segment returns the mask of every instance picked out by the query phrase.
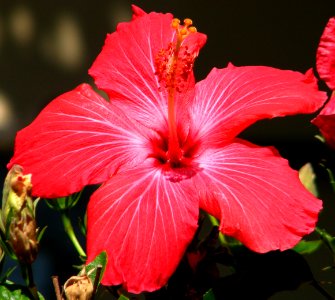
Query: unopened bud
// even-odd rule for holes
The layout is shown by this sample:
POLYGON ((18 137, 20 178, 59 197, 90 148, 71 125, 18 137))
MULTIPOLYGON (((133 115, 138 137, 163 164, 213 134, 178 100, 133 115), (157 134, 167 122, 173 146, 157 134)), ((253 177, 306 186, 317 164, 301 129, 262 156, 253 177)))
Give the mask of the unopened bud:
POLYGON ((9 171, 6 177, 3 190, 2 205, 2 217, 5 224, 9 213, 11 209, 14 214, 20 211, 22 207, 27 201, 32 202, 30 195, 31 190, 32 186, 31 181, 31 174, 24 175, 22 167, 18 165, 14 165, 9 171))
POLYGON ((34 205, 31 196, 32 183, 31 182, 31 174, 25 175, 24 176, 22 167, 18 165, 14 165, 8 173, 7 178, 6 176, 3 192, 1 222, 2 230, 8 238, 10 246, 20 261, 31 264, 36 258, 38 249, 37 232, 35 217, 34 205))
POLYGON ((13 221, 10 225, 9 232, 9 241, 11 246, 19 261, 31 264, 36 258, 38 251, 37 233, 36 222, 34 218, 30 214, 23 211, 19 219, 13 217, 13 221))
POLYGON ((93 294, 93 285, 91 279, 85 274, 86 275, 78 276, 73 276, 68 279, 65 283, 64 285, 64 289, 66 297, 67 300, 89 300, 92 298, 93 294))

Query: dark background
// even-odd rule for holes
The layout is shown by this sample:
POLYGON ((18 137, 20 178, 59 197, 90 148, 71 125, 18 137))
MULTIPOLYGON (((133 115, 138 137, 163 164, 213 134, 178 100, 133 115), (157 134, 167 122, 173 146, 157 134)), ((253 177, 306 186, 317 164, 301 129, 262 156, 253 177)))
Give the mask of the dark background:
MULTIPOLYGON (((199 31, 208 35, 208 41, 196 62, 195 73, 198 80, 203 79, 213 67, 225 67, 229 61, 236 65, 265 65, 304 72, 315 64, 315 55, 320 36, 329 18, 335 15, 335 0, 306 1, 292 0, 276 1, 208 0, 204 1, 184 0, 127 1, 129 0, 73 1, 66 0, 50 1, 39 0, 31 1, 10 1, 0 0, 0 178, 2 182, 6 172, 5 166, 13 152, 13 145, 16 131, 29 124, 44 106, 61 93, 68 91, 83 82, 93 82, 86 72, 102 48, 106 34, 115 30, 117 22, 131 19, 130 3, 134 3, 147 11, 170 12, 180 19, 190 17, 199 31)), ((275 145, 284 157, 288 158, 293 168, 300 168, 307 160, 317 164, 323 154, 319 143, 313 136, 319 132, 308 121, 314 116, 297 116, 275 120, 258 122, 244 133, 242 136, 258 144, 275 145)), ((40 254, 34 266, 38 286, 47 299, 54 299, 49 294, 52 288, 50 276, 57 274, 62 282, 76 272, 71 265, 79 263, 63 232, 57 213, 49 210, 42 202, 37 211, 37 218, 41 227, 47 224, 48 228, 42 242, 40 254)), ((325 209, 319 220, 331 233, 335 233, 333 218, 335 211, 332 203, 335 199, 328 199, 329 187, 321 171, 320 183, 325 209)), ((324 280, 324 273, 321 268, 332 263, 331 257, 327 251, 321 249, 316 255, 308 257, 312 270, 320 280, 324 280)), ((271 299, 324 299, 309 286, 304 286, 293 292, 284 292, 277 295, 271 299)), ((87 198, 74 214, 75 219, 84 212, 87 198)), ((335 283, 330 283, 327 287, 332 287, 335 283)))

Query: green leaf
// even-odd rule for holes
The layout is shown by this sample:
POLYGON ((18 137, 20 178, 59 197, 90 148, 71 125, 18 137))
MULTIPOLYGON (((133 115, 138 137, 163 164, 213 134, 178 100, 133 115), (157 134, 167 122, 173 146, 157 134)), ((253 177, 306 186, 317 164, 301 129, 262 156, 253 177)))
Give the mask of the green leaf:
POLYGON ((300 168, 299 172, 299 176, 300 180, 307 190, 309 190, 314 196, 318 196, 318 193, 317 188, 315 182, 316 175, 315 174, 312 166, 310 163, 306 163, 305 165, 300 168))
POLYGON ((335 177, 331 169, 329 168, 325 165, 321 163, 320 165, 327 171, 329 177, 329 181, 331 186, 333 190, 334 193, 335 191, 335 177))
POLYGON ((38 198, 34 199, 33 204, 33 208, 32 206, 33 211, 33 215, 36 215, 36 212, 37 206, 41 199, 39 196, 38 198))
POLYGON ((320 240, 309 241, 301 240, 293 249, 293 250, 300 254, 310 254, 318 250, 322 243, 322 241, 320 240))
POLYGON ((0 278, 0 284, 2 284, 7 281, 7 280, 13 272, 17 267, 18 266, 14 266, 14 267, 8 269, 5 273, 6 274, 2 274, 0 278))
POLYGON ((315 135, 314 137, 323 143, 325 143, 326 142, 324 137, 323 136, 318 134, 319 135, 315 135))
POLYGON ((316 227, 315 230, 320 236, 321 238, 324 242, 329 248, 332 252, 334 256, 335 254, 335 237, 332 236, 326 232, 326 230, 316 227))
POLYGON ((208 290, 203 296, 203 300, 216 300, 215 296, 212 290, 213 289, 208 290))
POLYGON ((57 211, 61 211, 60 212, 68 210, 72 208, 76 205, 80 198, 83 190, 79 192, 66 197, 62 197, 53 199, 45 199, 45 203, 51 208, 57 211))
POLYGON ((334 192, 335 192, 335 180, 333 172, 328 168, 327 167, 327 171, 329 176, 330 183, 334 192))
POLYGON ((1 234, 0 241, 0 246, 4 252, 4 253, 10 257, 14 260, 17 260, 17 258, 11 247, 8 243, 4 242, 5 237, 2 233, 1 231, 0 236, 1 234))
POLYGON ((10 224, 12 223, 12 219, 14 215, 13 210, 11 207, 8 212, 7 217, 5 223, 5 239, 6 241, 10 239, 10 232, 9 227, 10 229, 10 224))
POLYGON ((78 223, 80 232, 85 236, 87 235, 87 211, 86 211, 84 216, 82 220, 82 218, 79 218, 78 223))
MULTIPOLYGON (((3 300, 30 300, 31 298, 28 291, 26 287, 14 284, 3 284, 1 285, 0 286, 0 299, 3 300)), ((45 300, 43 296, 39 293, 38 292, 39 298, 39 300, 45 300)))
POLYGON ((40 230, 38 231, 37 236, 37 241, 40 242, 42 237, 43 236, 45 231, 47 228, 47 226, 44 227, 40 230))
POLYGON ((129 298, 121 294, 119 298, 117 299, 120 300, 129 300, 129 298))
POLYGON ((96 257, 92 262, 87 265, 86 265, 85 269, 87 274, 90 278, 93 284, 97 283, 97 287, 98 286, 101 280, 106 267, 107 261, 107 253, 104 251, 97 255, 96 257), (97 272, 100 268, 100 274, 99 278, 97 282, 96 281, 97 272))

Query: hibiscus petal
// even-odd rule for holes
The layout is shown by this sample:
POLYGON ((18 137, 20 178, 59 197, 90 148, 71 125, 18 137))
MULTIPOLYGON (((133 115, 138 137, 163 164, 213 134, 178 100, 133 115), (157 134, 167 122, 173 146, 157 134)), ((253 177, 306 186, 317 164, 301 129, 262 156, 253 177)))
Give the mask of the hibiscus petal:
POLYGON ((87 243, 88 261, 93 260, 96 255, 105 250, 108 255, 108 264, 102 282, 106 285, 115 285, 122 284, 129 292, 138 293, 142 291, 152 291, 158 289, 164 285, 175 270, 196 230, 197 226, 199 206, 190 189, 190 180, 170 181, 158 168, 144 167, 115 175, 93 194, 88 205, 88 230, 87 243))
POLYGON ((133 19, 135 19, 146 15, 147 13, 143 10, 137 6, 135 5, 131 5, 133 13, 133 19))
POLYGON ((105 180, 114 173, 116 169, 125 164, 136 163, 143 160, 148 154, 143 147, 144 135, 147 131, 129 119, 120 111, 92 90, 89 85, 83 84, 75 89, 58 97, 49 104, 29 126, 18 132, 15 145, 15 154, 8 165, 8 169, 14 164, 22 165, 26 173, 32 173, 33 195, 52 198, 71 194, 82 189, 85 185, 99 183, 105 180))
POLYGON ((304 188, 299 179, 298 172, 290 168, 286 160, 280 157, 274 148, 259 147, 243 141, 238 140, 220 150, 214 151, 201 158, 201 165, 203 169, 203 181, 208 190, 212 190, 212 193, 208 193, 200 200, 200 207, 220 220, 220 229, 223 233, 235 237, 252 250, 259 252, 265 252, 278 249, 283 250, 291 248, 305 235, 313 231, 317 220, 318 213, 322 207, 322 203, 304 188))
POLYGON ((334 149, 335 149, 335 93, 334 93, 329 101, 321 111, 318 116, 311 121, 313 124, 317 126, 324 137, 328 145, 334 149))
MULTIPOLYGON (((104 47, 88 72, 95 80, 96 85, 107 93, 112 101, 118 102, 116 104, 123 107, 131 117, 152 128, 159 128, 162 123, 166 122, 167 112, 167 97, 164 85, 160 82, 156 72, 155 62, 160 50, 167 50, 170 43, 176 39, 176 31, 172 28, 171 23, 173 18, 171 14, 152 13, 148 14, 140 13, 135 6, 135 17, 131 22, 118 24, 117 31, 107 36, 104 47)), ((196 56, 206 40, 206 36, 199 33, 193 33, 182 42, 196 56)), ((194 80, 193 71, 190 71, 187 83, 188 90, 194 88, 194 80)))
POLYGON ((331 90, 335 90, 335 17, 328 20, 328 22, 321 37, 319 45, 317 50, 316 63, 317 70, 319 74, 321 79, 325 81, 331 90))
POLYGON ((221 69, 213 69, 205 80, 196 84, 196 94, 191 113, 194 120, 194 127, 198 133, 199 137, 211 144, 222 144, 230 140, 248 126, 253 123, 261 119, 303 113, 311 113, 317 110, 323 104, 326 99, 326 93, 318 91, 316 81, 310 70, 306 75, 296 72, 276 69, 269 67, 256 66, 244 67, 235 67, 230 64, 227 68, 221 69))

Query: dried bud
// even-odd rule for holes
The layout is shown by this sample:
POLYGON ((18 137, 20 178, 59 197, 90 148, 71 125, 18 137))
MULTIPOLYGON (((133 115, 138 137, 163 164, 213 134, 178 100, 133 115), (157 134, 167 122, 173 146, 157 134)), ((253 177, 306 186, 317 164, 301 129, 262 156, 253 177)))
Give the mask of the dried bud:
POLYGON ((13 217, 13 221, 10 225, 9 230, 9 241, 14 252, 19 260, 22 262, 30 264, 35 260, 38 252, 37 231, 35 219, 29 214, 23 211, 19 219, 13 217))
POLYGON ((93 294, 93 285, 91 279, 85 274, 86 275, 78 276, 73 276, 66 281, 64 285, 65 294, 67 300, 89 300, 92 298, 93 294))
POLYGON ((24 176, 22 167, 18 165, 14 165, 8 173, 4 184, 2 204, 2 220, 1 224, 2 230, 5 234, 13 251, 20 261, 31 264, 35 259, 38 251, 37 232, 35 217, 34 205, 31 196, 31 191, 32 187, 31 180, 31 174, 25 175, 24 176))

